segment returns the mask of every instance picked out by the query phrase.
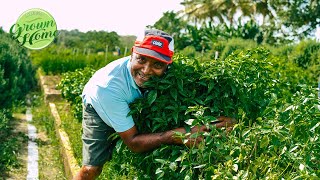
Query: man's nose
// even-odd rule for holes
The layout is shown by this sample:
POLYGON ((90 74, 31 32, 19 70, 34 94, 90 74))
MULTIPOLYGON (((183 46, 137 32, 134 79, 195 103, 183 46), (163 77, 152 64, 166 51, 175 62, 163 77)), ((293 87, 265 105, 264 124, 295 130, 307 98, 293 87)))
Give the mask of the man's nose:
POLYGON ((151 65, 148 61, 147 63, 145 63, 142 69, 142 72, 146 75, 151 75, 152 71, 151 65))

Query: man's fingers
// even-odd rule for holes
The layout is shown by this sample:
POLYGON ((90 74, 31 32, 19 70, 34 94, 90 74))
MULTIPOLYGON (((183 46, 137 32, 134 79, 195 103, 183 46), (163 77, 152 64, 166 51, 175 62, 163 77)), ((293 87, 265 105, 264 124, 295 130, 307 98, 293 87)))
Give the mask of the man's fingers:
POLYGON ((233 127, 229 127, 225 130, 228 132, 232 131, 233 129, 233 127))
POLYGON ((201 142, 204 140, 202 136, 198 136, 193 138, 189 137, 187 142, 186 143, 187 146, 190 147, 196 146, 201 142))
POLYGON ((218 128, 227 127, 232 127, 234 124, 232 119, 230 118, 227 120, 222 121, 218 123, 213 124, 218 128))

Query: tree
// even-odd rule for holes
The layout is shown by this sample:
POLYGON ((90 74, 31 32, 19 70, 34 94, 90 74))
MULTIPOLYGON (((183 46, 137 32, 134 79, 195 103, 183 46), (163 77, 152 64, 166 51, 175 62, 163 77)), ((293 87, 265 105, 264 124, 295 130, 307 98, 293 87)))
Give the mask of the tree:
POLYGON ((285 33, 293 32, 292 36, 297 36, 301 39, 309 35, 319 26, 320 22, 320 0, 297 0, 291 1, 273 0, 269 1, 274 5, 273 7, 279 17, 280 22, 285 26, 284 34, 285 33))
POLYGON ((186 41, 185 33, 187 24, 188 23, 178 17, 178 13, 176 13, 172 11, 167 11, 169 12, 165 12, 161 18, 152 26, 151 27, 162 30, 168 33, 174 37, 174 41, 175 49, 182 49, 187 46, 186 41))

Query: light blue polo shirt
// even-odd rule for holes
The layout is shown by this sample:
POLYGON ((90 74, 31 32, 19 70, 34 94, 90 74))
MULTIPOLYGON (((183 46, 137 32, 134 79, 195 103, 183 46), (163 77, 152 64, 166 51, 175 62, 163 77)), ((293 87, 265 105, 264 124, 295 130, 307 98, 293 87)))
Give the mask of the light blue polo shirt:
POLYGON ((107 65, 96 72, 91 78, 85 86, 82 95, 84 105, 91 104, 95 110, 104 122, 111 127, 117 132, 123 132, 133 127, 134 123, 132 116, 127 116, 130 110, 128 105, 132 102, 137 98, 142 97, 142 95, 132 76, 130 72, 131 65, 130 60, 130 56, 128 56, 112 62, 107 65))

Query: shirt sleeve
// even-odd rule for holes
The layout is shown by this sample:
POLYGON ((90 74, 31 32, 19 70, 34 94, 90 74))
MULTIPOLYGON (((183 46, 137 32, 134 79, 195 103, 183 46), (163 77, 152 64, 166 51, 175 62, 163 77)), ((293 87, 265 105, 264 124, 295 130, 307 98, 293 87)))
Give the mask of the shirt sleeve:
POLYGON ((101 119, 114 129, 117 132, 123 132, 133 127, 134 126, 134 122, 132 116, 127 116, 130 111, 129 105, 127 101, 125 100, 124 96, 119 89, 110 87, 108 88, 98 88, 97 93, 97 97, 99 97, 96 102, 96 105, 92 105, 95 107, 99 107, 96 110, 101 119))

